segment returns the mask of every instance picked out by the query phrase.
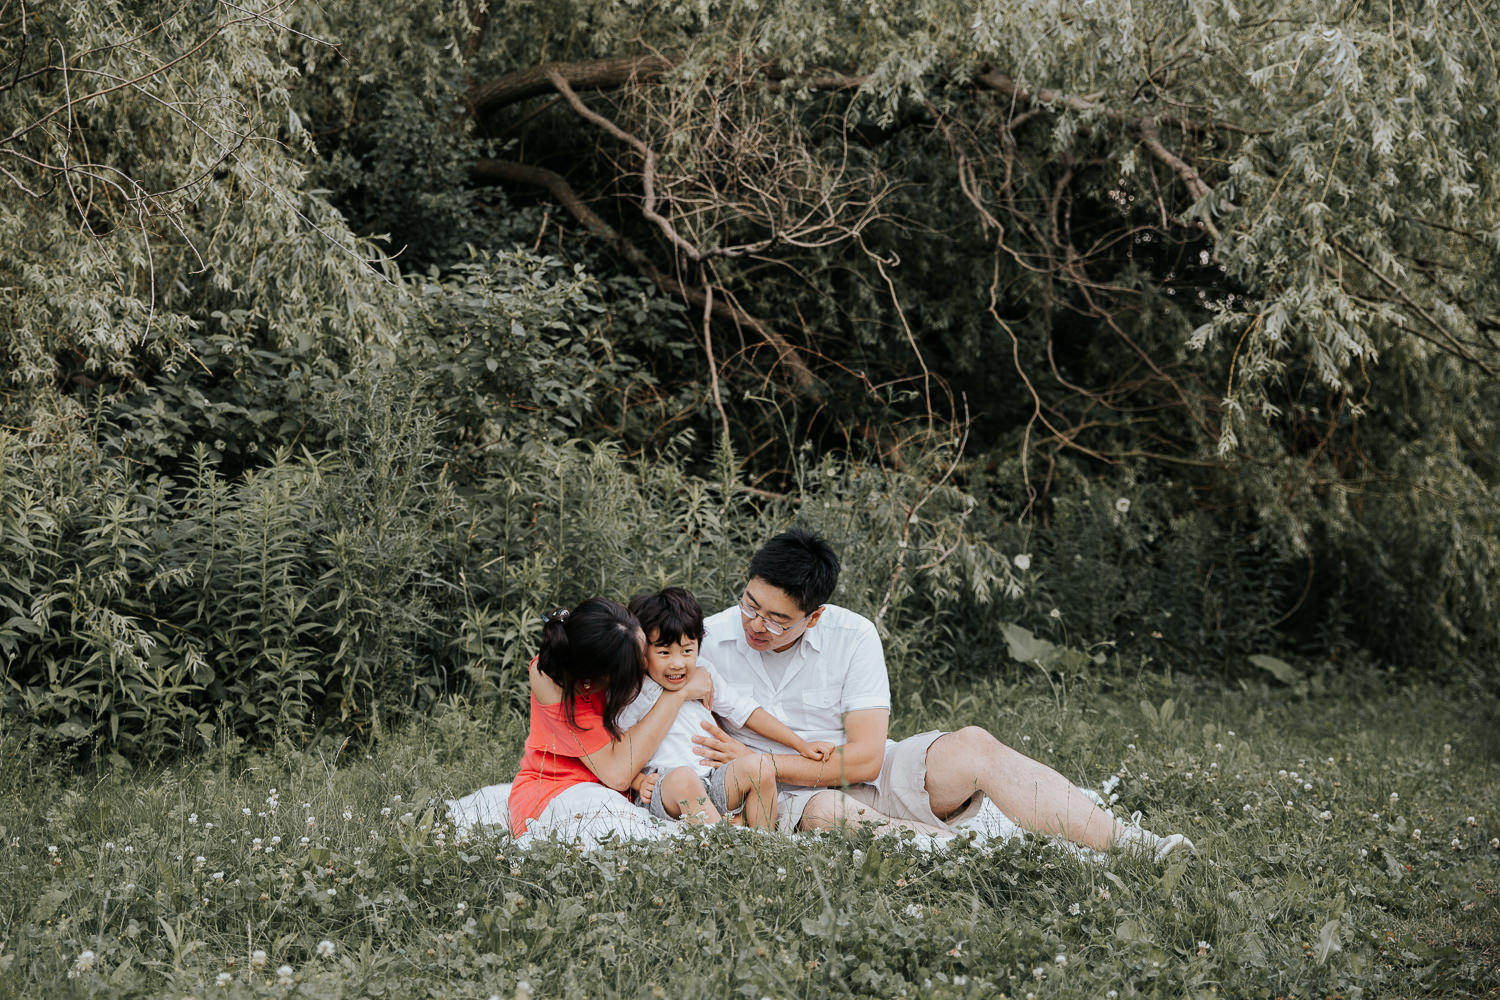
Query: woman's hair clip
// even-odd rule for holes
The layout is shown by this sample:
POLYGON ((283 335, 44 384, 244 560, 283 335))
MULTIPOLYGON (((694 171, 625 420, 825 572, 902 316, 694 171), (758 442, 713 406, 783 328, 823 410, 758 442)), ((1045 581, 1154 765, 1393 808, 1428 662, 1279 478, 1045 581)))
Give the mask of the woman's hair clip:
POLYGON ((557 608, 546 615, 543 619, 543 624, 549 624, 553 622, 563 623, 567 620, 570 614, 569 610, 565 608, 557 608))

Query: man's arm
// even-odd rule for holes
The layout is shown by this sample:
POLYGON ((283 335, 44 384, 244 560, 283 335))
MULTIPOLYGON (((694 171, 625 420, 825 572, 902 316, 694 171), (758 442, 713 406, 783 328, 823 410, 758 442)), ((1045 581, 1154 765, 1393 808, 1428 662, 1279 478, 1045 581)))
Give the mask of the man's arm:
MULTIPOLYGON (((879 774, 883 761, 888 728, 889 711, 885 709, 867 709, 847 713, 843 716, 845 740, 826 761, 815 761, 794 753, 773 755, 778 782, 809 787, 833 787, 872 780, 879 774)), ((701 725, 705 732, 693 738, 694 751, 703 759, 716 765, 757 752, 729 737, 716 725, 706 722, 701 725)))

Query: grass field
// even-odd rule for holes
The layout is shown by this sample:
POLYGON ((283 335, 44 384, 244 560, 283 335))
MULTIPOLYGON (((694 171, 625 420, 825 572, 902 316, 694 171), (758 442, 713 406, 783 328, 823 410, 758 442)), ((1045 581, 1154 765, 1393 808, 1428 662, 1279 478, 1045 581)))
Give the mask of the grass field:
POLYGON ((1117 811, 1142 809, 1149 828, 1190 833, 1200 849, 1196 859, 1160 866, 1123 856, 1092 864, 1037 840, 924 854, 895 839, 843 833, 785 838, 722 831, 585 854, 558 844, 522 851, 505 835, 459 842, 431 802, 512 776, 522 734, 518 723, 449 709, 364 751, 336 745, 259 752, 220 744, 197 759, 154 770, 65 771, 17 731, 0 735, 0 997, 751 997, 1431 997, 1500 995, 1500 717, 1491 698, 1459 687, 1404 687, 1387 678, 1226 690, 1152 677, 1076 682, 1072 687, 999 680, 903 708, 895 733, 976 722, 1087 785, 1119 774, 1117 811))

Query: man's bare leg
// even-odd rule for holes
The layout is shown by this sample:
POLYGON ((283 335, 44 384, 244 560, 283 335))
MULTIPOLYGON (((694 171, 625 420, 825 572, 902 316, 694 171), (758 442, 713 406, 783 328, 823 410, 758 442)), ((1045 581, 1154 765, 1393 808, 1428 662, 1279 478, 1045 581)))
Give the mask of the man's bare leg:
POLYGON ((984 792, 1006 816, 1028 831, 1061 837, 1095 850, 1106 850, 1124 833, 1113 818, 1059 772, 1010 748, 980 727, 968 727, 939 737, 928 750, 926 784, 934 816, 945 817, 958 810, 978 790, 984 792))
POLYGON ((798 830, 812 830, 866 823, 876 824, 876 834, 894 833, 908 829, 918 833, 944 838, 952 836, 952 832, 920 822, 893 818, 884 814, 838 790, 829 789, 811 797, 803 811, 798 830))

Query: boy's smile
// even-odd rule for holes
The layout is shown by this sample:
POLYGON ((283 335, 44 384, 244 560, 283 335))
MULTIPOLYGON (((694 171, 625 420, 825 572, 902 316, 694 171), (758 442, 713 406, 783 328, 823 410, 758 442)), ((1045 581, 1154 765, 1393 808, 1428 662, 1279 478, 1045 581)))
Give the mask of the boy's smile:
POLYGON ((668 692, 678 690, 686 684, 689 675, 696 664, 698 645, 695 640, 685 637, 679 637, 669 643, 658 642, 659 636, 654 630, 648 642, 646 665, 648 676, 668 692))

